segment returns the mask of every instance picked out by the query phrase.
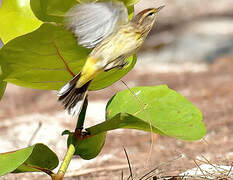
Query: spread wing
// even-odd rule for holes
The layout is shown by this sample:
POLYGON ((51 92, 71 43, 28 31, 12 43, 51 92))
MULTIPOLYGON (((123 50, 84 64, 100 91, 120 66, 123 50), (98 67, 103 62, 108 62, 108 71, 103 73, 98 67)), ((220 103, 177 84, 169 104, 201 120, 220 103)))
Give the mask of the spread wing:
POLYGON ((87 3, 79 4, 70 9, 66 16, 67 27, 72 30, 75 35, 77 36, 79 44, 87 48, 93 48, 108 36, 122 24, 128 23, 128 17, 127 10, 123 3, 119 2, 115 3, 111 2, 100 2, 98 3, 87 3))

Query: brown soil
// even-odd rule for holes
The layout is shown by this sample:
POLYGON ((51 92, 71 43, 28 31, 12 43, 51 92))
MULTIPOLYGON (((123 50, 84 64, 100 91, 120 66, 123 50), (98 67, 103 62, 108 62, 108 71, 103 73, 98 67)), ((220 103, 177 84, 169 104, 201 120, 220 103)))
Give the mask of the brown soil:
MULTIPOLYGON (((178 174, 196 166, 194 160, 203 156, 213 163, 224 165, 230 165, 233 161, 233 138, 232 134, 233 122, 233 63, 233 58, 222 58, 215 61, 216 63, 208 65, 209 71, 198 73, 185 72, 187 73, 152 73, 132 71, 123 80, 129 84, 132 82, 142 86, 152 86, 162 84, 167 84, 169 88, 176 90, 186 97, 198 107, 203 112, 205 124, 208 132, 204 140, 193 142, 186 142, 172 138, 153 135, 153 139, 154 143, 150 153, 151 138, 149 133, 141 133, 131 130, 117 131, 119 133, 109 132, 103 149, 101 155, 112 153, 115 158, 89 166, 88 169, 92 168, 97 169, 102 167, 106 170, 94 171, 78 177, 74 175, 66 178, 67 180, 80 179, 93 179, 98 180, 121 179, 121 169, 111 170, 111 166, 122 164, 125 165, 127 162, 123 149, 125 146, 130 159, 133 171, 134 177, 140 177, 151 169, 164 162, 168 163, 158 168, 155 172, 153 176, 178 175, 178 174), (182 154, 185 157, 169 162, 167 162, 182 154)), ((0 118, 3 120, 8 117, 12 117, 25 113, 29 114, 33 112, 55 112, 61 108, 56 103, 56 94, 46 91, 37 91, 25 89, 21 89, 13 98, 11 93, 7 93, 1 103, 0 118), (46 106, 40 107, 45 101, 46 106), (7 103, 6 107, 2 105, 7 103)), ((108 99, 117 91, 125 88, 120 81, 117 84, 101 91, 93 92, 90 95, 90 100, 108 99)), ((33 175, 28 174, 23 177, 26 179, 47 179, 47 176, 33 175)), ((1 179, 9 178, 22 179, 22 175, 15 175, 13 176, 7 176, 0 178, 1 179)), ((129 173, 128 169, 124 169, 124 179, 127 179, 129 173)))

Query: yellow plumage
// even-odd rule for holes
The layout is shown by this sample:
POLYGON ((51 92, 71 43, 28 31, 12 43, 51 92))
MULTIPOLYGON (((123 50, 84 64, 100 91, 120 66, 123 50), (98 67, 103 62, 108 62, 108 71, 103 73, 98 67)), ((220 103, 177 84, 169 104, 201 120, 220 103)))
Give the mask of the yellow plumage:
POLYGON ((100 71, 101 73, 101 70, 96 68, 95 64, 97 63, 98 59, 93 57, 89 57, 86 61, 86 62, 81 72, 80 78, 78 80, 76 86, 76 88, 80 88, 81 87, 89 81, 93 79, 100 71))

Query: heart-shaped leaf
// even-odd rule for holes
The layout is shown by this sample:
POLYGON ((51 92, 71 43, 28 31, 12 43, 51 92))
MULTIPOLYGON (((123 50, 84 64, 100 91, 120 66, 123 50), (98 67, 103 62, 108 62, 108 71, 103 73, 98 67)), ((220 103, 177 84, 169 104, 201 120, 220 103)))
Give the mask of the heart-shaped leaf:
POLYGON ((30 5, 30 0, 4 0, 0 8, 0 36, 5 44, 7 42, 12 39, 13 39, 18 36, 25 34, 34 30, 40 26, 41 22, 36 18, 31 10, 30 5))
POLYGON ((170 89, 164 85, 159 86, 151 87, 136 87, 129 90, 125 90, 118 93, 110 100, 106 108, 106 115, 107 121, 92 127, 87 130, 93 135, 115 129, 120 128, 127 128, 143 130, 148 131, 152 131, 156 133, 162 134, 176 138, 184 140, 196 140, 200 139, 205 135, 206 131, 205 127, 202 121, 202 115, 198 108, 197 108, 184 97, 175 91, 170 89))
POLYGON ((46 146, 42 144, 35 144, 35 145, 22 149, 15 151, 0 154, 0 176, 1 176, 7 173, 14 172, 26 172, 41 171, 45 172, 49 170, 51 171, 52 170, 57 167, 57 166, 59 162, 57 157, 55 153, 52 151, 46 146))
MULTIPOLYGON (((0 78, 17 85, 33 88, 40 89, 56 90, 60 88, 72 78, 72 73, 75 74, 79 73, 87 57, 91 50, 78 45, 75 38, 70 31, 66 30, 63 26, 59 26, 52 24, 45 23, 40 28, 33 32, 15 39, 7 43, 0 51, 0 65, 2 68, 3 73, 0 78)), ((126 60, 130 63, 122 69, 111 70, 111 71, 102 73, 91 83, 90 90, 100 89, 110 85, 119 79, 132 69, 137 59, 131 57, 126 60)))

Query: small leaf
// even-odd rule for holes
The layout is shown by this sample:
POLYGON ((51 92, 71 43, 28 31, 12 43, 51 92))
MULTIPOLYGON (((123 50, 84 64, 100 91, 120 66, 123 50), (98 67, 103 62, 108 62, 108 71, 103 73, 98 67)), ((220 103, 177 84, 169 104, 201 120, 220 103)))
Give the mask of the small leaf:
POLYGON ((62 136, 66 135, 70 135, 72 133, 68 130, 64 130, 62 133, 62 136))
POLYGON ((87 138, 88 139, 79 140, 76 147, 77 147, 76 150, 75 154, 80 156, 82 158, 87 160, 95 158, 101 151, 105 142, 106 137, 106 133, 100 133, 100 134, 87 138))
POLYGON ((7 42, 12 39, 13 39, 18 36, 25 34, 34 30, 40 26, 41 22, 36 18, 31 10, 30 5, 30 0, 4 0, 1 7, 0 8, 0 36, 5 44, 7 42))
POLYGON ((35 144, 35 145, 22 149, 15 151, 0 154, 0 176, 1 176, 7 173, 13 172, 31 172, 36 171, 51 170, 57 167, 59 161, 55 153, 51 151, 48 147, 42 144, 35 144))
POLYGON ((92 159, 96 157, 100 152, 101 151, 103 146, 105 142, 106 136, 106 132, 102 133, 100 133, 96 135, 86 138, 82 139, 78 139, 71 134, 70 135, 68 138, 68 147, 72 142, 75 146, 75 151, 74 155, 78 155, 82 158, 86 160, 92 159))
MULTIPOLYGON (((71 72, 75 74, 79 73, 87 58, 91 50, 78 45, 76 39, 71 32, 67 30, 62 26, 57 26, 53 24, 44 23, 42 26, 35 31, 24 36, 18 37, 4 45, 0 52, 0 65, 4 74, 0 75, 0 79, 13 83, 17 85, 27 87, 39 89, 55 90, 59 89, 72 78, 71 72)), ((130 63, 122 69, 116 69, 108 72, 104 72, 97 76, 90 86, 90 90, 95 90, 105 88, 121 78, 132 69, 136 61, 136 56, 133 58, 131 57, 126 60, 130 63)))
POLYGON ((129 128, 150 131, 150 124, 153 132, 177 138, 184 140, 197 140, 202 138, 206 133, 205 126, 202 121, 202 115, 200 111, 191 103, 188 100, 178 93, 164 85, 159 86, 151 87, 136 87, 129 90, 125 90, 118 93, 109 101, 106 109, 106 113, 107 121, 93 127, 87 129, 92 135, 104 132, 110 130, 120 128, 129 128), (134 94, 133 96, 132 91, 134 94))

